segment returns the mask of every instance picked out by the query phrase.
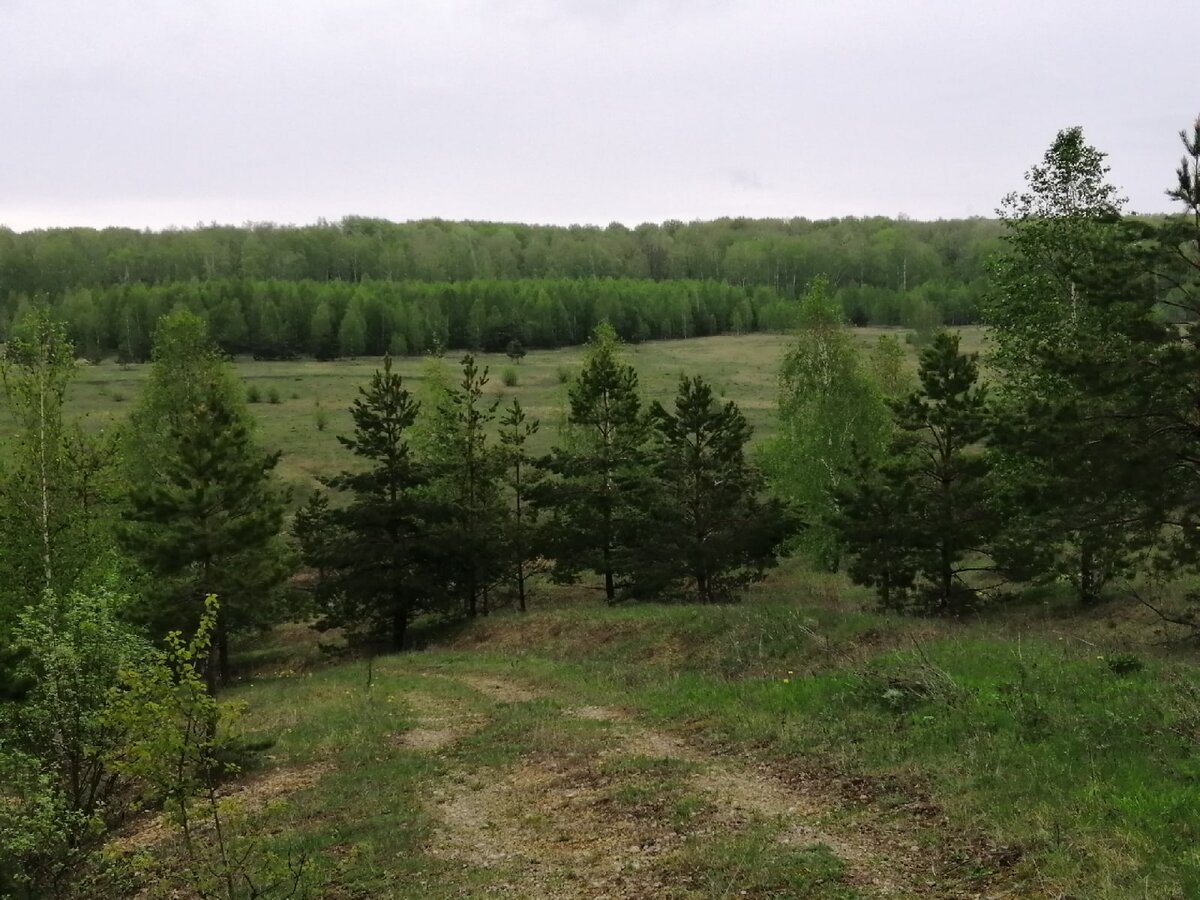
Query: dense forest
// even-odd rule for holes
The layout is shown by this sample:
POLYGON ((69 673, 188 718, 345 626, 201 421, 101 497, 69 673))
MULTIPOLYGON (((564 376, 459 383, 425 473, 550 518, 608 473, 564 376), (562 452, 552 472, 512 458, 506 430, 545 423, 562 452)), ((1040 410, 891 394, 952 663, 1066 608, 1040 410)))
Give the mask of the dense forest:
POLYGON ((793 303, 814 276, 827 277, 848 320, 854 324, 903 325, 921 328, 977 322, 986 258, 999 247, 1000 223, 985 219, 921 222, 880 218, 818 221, 739 219, 608 228, 536 226, 432 221, 405 223, 349 218, 336 225, 211 227, 153 233, 121 229, 64 229, 18 233, 0 229, 0 338, 14 330, 37 303, 50 302, 68 322, 81 353, 147 360, 154 324, 162 314, 180 305, 204 317, 224 351, 274 358, 305 354, 327 357, 453 349, 498 349, 515 339, 529 346, 550 347, 583 343, 597 321, 608 319, 624 340, 669 339, 731 332, 784 330, 794 324, 793 303))

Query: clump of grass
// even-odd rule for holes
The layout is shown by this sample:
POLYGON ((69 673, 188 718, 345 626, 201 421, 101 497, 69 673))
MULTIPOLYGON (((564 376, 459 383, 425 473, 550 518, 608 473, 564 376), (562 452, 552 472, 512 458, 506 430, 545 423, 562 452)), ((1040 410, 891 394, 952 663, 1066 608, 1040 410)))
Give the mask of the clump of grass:
POLYGON ((113 390, 111 394, 112 401, 118 403, 123 402, 127 399, 126 395, 122 392, 117 390, 113 390))
POLYGON ((1107 656, 1104 660, 1109 670, 1114 674, 1120 676, 1134 674, 1143 670, 1145 665, 1142 659, 1135 654, 1128 652, 1120 652, 1107 656))
POLYGON ((566 366, 558 366, 556 373, 558 383, 565 384, 571 380, 572 376, 572 370, 566 366))
POLYGON ((277 388, 271 387, 268 392, 267 399, 270 404, 281 404, 281 395, 277 388))
POLYGON ((316 403, 314 411, 314 423, 317 431, 321 432, 325 431, 328 425, 329 419, 327 410, 323 408, 319 400, 316 403))
POLYGON ((255 384, 250 384, 247 389, 247 402, 251 404, 256 404, 262 402, 263 399, 261 389, 255 384))
POLYGON ((502 382, 505 386, 512 387, 517 386, 519 378, 517 370, 511 367, 506 367, 502 372, 502 382))

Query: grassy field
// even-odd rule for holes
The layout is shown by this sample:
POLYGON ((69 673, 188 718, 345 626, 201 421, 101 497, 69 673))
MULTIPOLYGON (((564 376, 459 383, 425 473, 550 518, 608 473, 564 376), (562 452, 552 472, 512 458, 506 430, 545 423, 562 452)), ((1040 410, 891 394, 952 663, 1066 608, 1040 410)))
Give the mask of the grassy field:
MULTIPOLYGON (((238 361, 236 370, 249 388, 256 388, 262 400, 251 405, 265 446, 283 451, 280 471, 285 480, 303 490, 316 476, 334 473, 350 461, 335 436, 350 431, 349 404, 381 362, 376 357, 347 361, 238 361), (318 407, 328 419, 324 431, 317 428, 318 407)), ((680 374, 700 374, 716 386, 722 396, 737 402, 761 438, 772 433, 779 363, 787 344, 787 336, 757 334, 650 343, 627 347, 627 359, 637 367, 647 400, 671 401, 680 374)), ((563 381, 578 369, 583 349, 532 352, 517 366, 500 353, 480 356, 491 372, 490 395, 502 400, 514 396, 543 423, 534 450, 548 450, 565 407, 566 388, 563 381), (505 387, 501 376, 507 368, 516 372, 517 384, 505 387)), ((123 367, 111 361, 82 367, 68 397, 68 414, 82 417, 86 428, 97 430, 118 424, 138 397, 149 367, 145 365, 123 367)), ((398 370, 418 396, 428 375, 429 359, 406 358, 395 361, 398 370)), ((901 331, 867 328, 852 332, 865 350, 882 334, 901 331)), ((966 329, 963 344, 977 350, 982 340, 982 329, 966 329)), ((441 363, 452 378, 460 355, 452 352, 441 363)), ((0 426, 5 414, 0 408, 0 426)))

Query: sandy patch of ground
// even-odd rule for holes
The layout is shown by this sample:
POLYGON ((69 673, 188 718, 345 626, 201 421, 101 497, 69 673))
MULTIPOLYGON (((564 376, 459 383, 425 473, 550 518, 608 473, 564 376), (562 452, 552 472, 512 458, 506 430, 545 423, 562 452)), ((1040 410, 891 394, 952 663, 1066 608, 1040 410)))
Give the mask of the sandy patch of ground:
MULTIPOLYGON (((962 864, 951 851, 920 841, 923 822, 883 817, 865 826, 861 814, 845 825, 845 786, 835 778, 788 782, 762 767, 723 759, 667 733, 641 726, 620 709, 586 705, 566 711, 577 718, 614 723, 613 740, 590 761, 556 758, 552 747, 484 783, 471 780, 437 785, 429 804, 438 822, 431 853, 499 871, 495 892, 502 896, 541 897, 638 898, 669 895, 670 889, 655 875, 655 860, 690 836, 727 833, 763 823, 777 827, 779 842, 797 848, 825 845, 845 863, 846 881, 872 897, 1006 897, 1006 892, 964 888, 951 870, 962 864), (596 764, 619 758, 645 757, 685 762, 699 767, 686 780, 689 793, 707 800, 709 813, 683 825, 614 802, 596 764)), ((490 676, 463 676, 461 681, 501 702, 520 702, 538 696, 528 688, 490 676)))
MULTIPOLYGON (((219 799, 236 801, 236 811, 242 815, 257 813, 271 804, 280 801, 297 792, 314 786, 330 768, 329 763, 322 762, 296 767, 282 767, 255 774, 223 786, 218 792, 219 799)), ((119 853, 136 852, 163 844, 174 836, 175 830, 164 814, 142 816, 110 841, 108 846, 119 853)))
POLYGON ((527 702, 545 696, 528 686, 515 681, 498 676, 490 675, 456 675, 454 679, 463 683, 492 700, 503 703, 512 703, 527 702))
POLYGON ((407 692, 400 698, 413 709, 417 717, 417 724, 396 736, 396 743, 406 748, 422 752, 435 752, 440 751, 481 726, 483 719, 467 710, 463 703, 450 698, 419 692, 407 692))

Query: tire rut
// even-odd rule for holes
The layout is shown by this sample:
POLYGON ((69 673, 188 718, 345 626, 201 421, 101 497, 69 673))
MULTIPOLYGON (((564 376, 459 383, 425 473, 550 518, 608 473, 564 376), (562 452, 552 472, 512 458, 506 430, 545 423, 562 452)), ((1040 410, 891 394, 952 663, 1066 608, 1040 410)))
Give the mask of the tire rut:
MULTIPOLYGON (((796 849, 824 845, 845 864, 844 883, 874 897, 999 898, 1010 894, 980 886, 964 886, 954 870, 960 866, 940 851, 937 834, 924 823, 877 816, 877 821, 863 821, 862 809, 848 808, 835 776, 790 783, 755 763, 736 764, 669 733, 644 726, 624 710, 599 705, 564 709, 570 718, 609 723, 611 740, 595 754, 595 760, 646 758, 694 765, 687 787, 708 801, 711 812, 703 821, 682 832, 643 819, 616 804, 597 785, 595 766, 556 758, 552 746, 490 779, 439 785, 428 799, 438 825, 431 849, 434 855, 497 870, 494 891, 500 896, 544 897, 637 898, 673 895, 655 872, 655 860, 692 837, 739 831, 761 822, 777 827, 777 842, 796 849)), ((500 704, 525 702, 550 695, 514 680, 488 675, 450 676, 500 704)))

